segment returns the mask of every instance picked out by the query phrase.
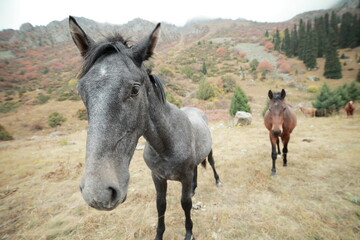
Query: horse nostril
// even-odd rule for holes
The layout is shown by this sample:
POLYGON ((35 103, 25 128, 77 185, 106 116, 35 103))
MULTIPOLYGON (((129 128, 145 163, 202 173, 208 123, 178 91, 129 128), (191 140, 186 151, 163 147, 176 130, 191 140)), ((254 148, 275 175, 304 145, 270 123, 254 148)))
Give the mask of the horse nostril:
POLYGON ((110 190, 111 194, 111 202, 116 202, 117 200, 118 193, 116 189, 112 187, 107 188, 110 190))

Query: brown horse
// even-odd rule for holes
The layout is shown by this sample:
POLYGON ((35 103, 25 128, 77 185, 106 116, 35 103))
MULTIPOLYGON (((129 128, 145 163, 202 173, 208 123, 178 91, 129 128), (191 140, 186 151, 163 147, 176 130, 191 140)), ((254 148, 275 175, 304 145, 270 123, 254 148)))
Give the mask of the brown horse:
POLYGON ((345 106, 344 108, 347 114, 347 117, 352 117, 355 110, 354 103, 353 105, 353 101, 349 101, 345 106))
POLYGON ((271 175, 275 175, 276 171, 276 164, 275 166, 277 156, 276 147, 277 145, 278 154, 281 154, 279 144, 279 138, 280 136, 283 143, 283 167, 287 166, 287 154, 288 150, 287 146, 290 139, 290 135, 295 127, 297 123, 297 119, 295 114, 291 107, 284 100, 286 93, 284 89, 280 92, 273 92, 269 89, 268 96, 270 100, 269 108, 266 112, 264 118, 264 122, 265 126, 269 131, 270 140, 272 148, 272 155, 271 153, 272 161, 272 171, 271 175))
POLYGON ((303 113, 305 116, 310 115, 313 117, 316 117, 316 113, 317 109, 315 108, 304 108, 300 107, 300 109, 303 113))

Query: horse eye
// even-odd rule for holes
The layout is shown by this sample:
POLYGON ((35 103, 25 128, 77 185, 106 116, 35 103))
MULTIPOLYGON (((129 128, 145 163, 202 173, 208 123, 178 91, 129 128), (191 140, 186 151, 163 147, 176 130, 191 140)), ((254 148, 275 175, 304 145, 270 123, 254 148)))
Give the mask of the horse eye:
POLYGON ((133 97, 138 95, 140 88, 140 84, 136 83, 135 83, 132 88, 131 92, 131 96, 133 97))

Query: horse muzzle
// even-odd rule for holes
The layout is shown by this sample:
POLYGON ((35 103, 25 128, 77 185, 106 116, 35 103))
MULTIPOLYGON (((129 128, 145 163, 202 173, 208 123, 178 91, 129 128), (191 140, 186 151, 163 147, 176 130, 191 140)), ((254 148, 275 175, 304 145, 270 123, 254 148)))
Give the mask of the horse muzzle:
POLYGON ((281 135, 282 131, 280 130, 272 130, 272 134, 273 132, 274 136, 279 137, 281 135))
POLYGON ((110 185, 105 185, 102 187, 98 186, 94 187, 89 184, 83 184, 83 182, 80 186, 80 190, 82 194, 83 198, 88 205, 96 209, 101 210, 110 211, 116 208, 117 206, 125 201, 127 197, 127 190, 121 191, 119 187, 115 186, 114 184, 110 185))

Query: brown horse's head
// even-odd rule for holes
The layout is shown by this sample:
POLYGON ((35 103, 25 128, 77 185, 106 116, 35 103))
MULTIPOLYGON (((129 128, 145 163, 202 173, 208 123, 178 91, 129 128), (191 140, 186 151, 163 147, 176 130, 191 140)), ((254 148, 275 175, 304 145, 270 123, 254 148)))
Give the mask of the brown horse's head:
POLYGON ((269 107, 269 112, 272 125, 271 132, 276 136, 280 136, 282 132, 282 127, 284 120, 284 114, 283 114, 287 107, 287 106, 284 100, 286 93, 284 89, 283 88, 281 92, 274 92, 274 93, 270 90, 269 89, 268 95, 270 100, 269 107))

